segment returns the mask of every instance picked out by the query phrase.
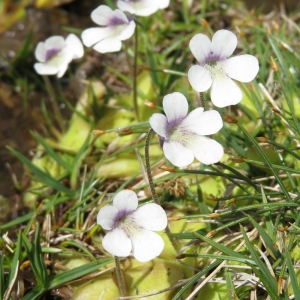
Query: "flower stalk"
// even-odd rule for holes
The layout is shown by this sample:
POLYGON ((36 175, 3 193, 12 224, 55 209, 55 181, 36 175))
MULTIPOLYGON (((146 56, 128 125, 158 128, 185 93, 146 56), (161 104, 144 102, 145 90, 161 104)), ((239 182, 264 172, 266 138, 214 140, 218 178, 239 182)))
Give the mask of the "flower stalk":
POLYGON ((199 107, 203 107, 205 111, 205 106, 204 93, 202 92, 198 93, 200 94, 200 103, 199 107))
POLYGON ((127 291, 125 281, 122 270, 120 266, 120 262, 119 257, 115 256, 114 255, 116 270, 117 281, 118 287, 121 297, 123 297, 127 296, 127 291))
MULTIPOLYGON (((159 198, 155 190, 155 189, 151 172, 150 162, 149 153, 149 145, 152 134, 154 132, 152 128, 151 128, 148 133, 146 137, 145 148, 145 152, 146 168, 148 180, 152 196, 156 204, 161 205, 160 199, 159 198)), ((172 245, 177 253, 178 253, 179 249, 176 242, 174 238, 170 236, 171 231, 170 230, 168 224, 165 229, 166 234, 167 234, 172 245)))

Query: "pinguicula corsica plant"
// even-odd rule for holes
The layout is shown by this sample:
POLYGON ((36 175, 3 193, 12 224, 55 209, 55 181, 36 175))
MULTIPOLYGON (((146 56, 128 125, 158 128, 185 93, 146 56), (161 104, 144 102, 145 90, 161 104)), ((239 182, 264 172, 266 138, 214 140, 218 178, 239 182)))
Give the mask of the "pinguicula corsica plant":
MULTIPOLYGON (((237 46, 237 36, 228 30, 219 30, 213 35, 212 40, 202 33, 197 34, 190 40, 189 47, 198 63, 190 67, 187 76, 191 93, 183 95, 180 91, 170 91, 158 97, 162 102, 162 109, 152 114, 149 120, 140 120, 137 103, 137 61, 138 41, 136 16, 148 16, 169 6, 169 0, 120 0, 116 1, 117 10, 105 5, 101 5, 91 12, 91 20, 99 26, 83 30, 81 36, 84 45, 104 54, 125 49, 128 61, 133 55, 133 104, 135 112, 135 120, 143 127, 139 132, 144 134, 148 130, 145 143, 145 160, 147 177, 143 179, 149 184, 151 193, 136 193, 136 188, 126 190, 126 185, 118 192, 110 194, 111 205, 105 205, 99 200, 101 206, 96 217, 95 228, 102 233, 100 250, 102 255, 114 257, 118 289, 121 296, 128 296, 126 277, 121 267, 122 261, 124 269, 129 268, 130 262, 135 260, 139 262, 138 268, 143 268, 141 263, 152 263, 163 262, 163 272, 168 273, 169 265, 163 260, 177 258, 180 253, 178 242, 168 223, 168 206, 162 203, 153 182, 149 150, 150 140, 153 133, 157 134, 155 144, 159 143, 163 153, 159 150, 159 154, 165 164, 171 165, 170 171, 182 171, 181 168, 200 168, 202 172, 207 167, 220 162, 225 154, 219 131, 223 128, 222 110, 207 109, 205 104, 198 107, 192 102, 192 88, 200 94, 203 100, 203 92, 211 88, 210 98, 216 107, 221 108, 239 103, 243 97, 241 89, 234 81, 251 82, 258 73, 259 67, 257 58, 251 55, 243 54, 231 57, 237 46), (128 50, 131 46, 130 41, 122 46, 122 42, 130 39, 135 34, 134 51, 128 50), (166 244, 171 250, 164 253, 166 244)), ((39 75, 55 75, 59 78, 64 75, 70 62, 74 59, 83 57, 83 45, 73 33, 66 37, 54 36, 38 44, 35 53, 38 62, 33 66, 39 75)), ((184 206, 183 200, 178 206, 184 206)), ((198 254, 197 250, 190 256, 198 254)), ((47 86, 49 81, 45 78, 47 86)))
POLYGON ((191 40, 189 46, 191 51, 197 60, 199 64, 191 67, 188 72, 188 78, 192 86, 196 91, 201 92, 207 91, 211 86, 211 99, 214 105, 218 107, 223 107, 236 104, 240 102, 242 98, 242 94, 240 89, 232 79, 244 82, 249 82, 253 80, 257 74, 259 69, 259 66, 257 58, 251 55, 245 54, 229 58, 234 51, 237 45, 237 37, 231 32, 227 30, 219 30, 213 35, 212 42, 205 34, 196 34, 191 40))

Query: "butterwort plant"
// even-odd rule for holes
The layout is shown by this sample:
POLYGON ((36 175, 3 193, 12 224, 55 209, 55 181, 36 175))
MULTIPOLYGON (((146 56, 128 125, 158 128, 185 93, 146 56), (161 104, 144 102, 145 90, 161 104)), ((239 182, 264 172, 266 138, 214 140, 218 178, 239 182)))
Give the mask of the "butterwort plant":
POLYGON ((99 212, 97 216, 97 223, 101 225, 103 229, 108 230, 102 241, 103 248, 113 255, 119 257, 125 257, 129 256, 131 252, 136 259, 141 262, 146 262, 151 260, 158 256, 162 251, 164 247, 164 241, 158 234, 152 231, 160 231, 165 229, 167 225, 167 217, 165 212, 162 207, 154 203, 149 203, 138 207, 138 199, 136 193, 130 190, 123 190, 116 194, 113 199, 113 205, 103 207, 99 212))
POLYGON ((93 49, 100 53, 115 52, 120 50, 122 45, 122 41, 130 38, 133 34, 136 26, 135 22, 127 17, 124 12, 118 9, 113 10, 109 7, 105 5, 100 5, 99 7, 92 11, 91 16, 92 20, 102 27, 91 28, 84 30, 81 35, 84 45, 88 47, 93 46, 93 49))
POLYGON ((82 58, 84 51, 83 46, 80 40, 77 36, 73 34, 69 34, 65 40, 63 36, 53 36, 45 40, 45 42, 39 42, 35 50, 35 57, 39 62, 34 64, 34 68, 38 74, 43 75, 57 75, 57 77, 62 77, 66 71, 70 62, 74 59, 82 58))
POLYGON ((174 92, 165 96, 163 100, 163 106, 165 114, 156 113, 151 116, 149 121, 152 128, 159 136, 165 157, 174 165, 178 167, 186 166, 192 163, 195 158, 205 164, 212 164, 220 161, 224 153, 223 148, 216 140, 206 136, 217 133, 221 129, 223 125, 222 119, 219 113, 215 110, 204 111, 204 107, 199 107, 188 113, 188 102, 184 95, 178 92, 174 92))
POLYGON ((196 91, 201 92, 207 91, 211 86, 211 99, 214 105, 218 107, 225 107, 230 105, 234 105, 240 102, 242 98, 242 93, 240 89, 232 79, 242 82, 249 82, 253 80, 257 74, 259 69, 259 64, 257 58, 254 56, 246 54, 230 57, 236 48, 237 44, 237 38, 235 34, 227 30, 219 30, 213 35, 212 42, 205 34, 198 34, 193 37, 190 42, 189 45, 191 51, 199 63, 199 65, 195 65, 190 68, 188 72, 188 78, 191 85, 196 91))
POLYGON ((167 8, 169 5, 170 0, 118 0, 117 3, 118 8, 122 10, 138 16, 148 16, 154 13, 158 10, 167 8))

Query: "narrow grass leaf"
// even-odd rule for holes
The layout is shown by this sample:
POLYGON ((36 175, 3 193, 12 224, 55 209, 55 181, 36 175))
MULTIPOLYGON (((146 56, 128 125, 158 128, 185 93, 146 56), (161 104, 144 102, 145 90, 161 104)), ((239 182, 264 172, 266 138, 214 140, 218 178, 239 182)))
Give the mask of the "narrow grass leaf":
POLYGON ((39 143, 43 146, 48 154, 63 167, 70 172, 72 171, 72 169, 71 165, 62 159, 50 146, 44 139, 37 134, 33 132, 31 132, 31 134, 38 142, 39 143))
POLYGON ((234 287, 230 272, 229 271, 227 267, 225 270, 225 274, 227 289, 227 299, 230 300, 234 300, 237 298, 233 299, 233 294, 235 290, 235 287, 234 287))
POLYGON ((3 300, 4 290, 4 271, 3 260, 3 256, 1 252, 0 257, 0 300, 3 300))
POLYGON ((6 289, 10 285, 15 275, 15 270, 16 270, 18 265, 21 258, 22 240, 22 236, 20 233, 18 236, 18 240, 16 244, 16 248, 14 250, 14 255, 11 264, 11 268, 9 274, 8 279, 6 283, 6 289))
POLYGON ((191 280, 186 283, 181 289, 173 298, 172 300, 177 300, 182 299, 182 295, 191 287, 204 275, 212 270, 219 265, 222 261, 223 260, 216 260, 216 261, 209 265, 201 271, 192 277, 191 280))
POLYGON ((273 245, 274 243, 272 239, 260 225, 249 215, 248 214, 249 221, 252 223, 259 233, 261 237, 264 241, 267 248, 268 253, 275 259, 276 259, 280 258, 280 254, 279 251, 276 250, 273 245))
POLYGON ((38 181, 58 191, 60 191, 66 194, 71 197, 75 197, 76 191, 72 191, 55 179, 48 174, 44 172, 34 165, 31 161, 21 154, 12 148, 8 146, 6 147, 23 163, 35 174, 38 181))
POLYGON ((291 283, 293 290, 294 295, 294 299, 300 299, 300 291, 297 276, 294 269, 290 255, 291 254, 287 251, 286 250, 285 255, 287 263, 287 266, 289 271, 289 275, 291 283))
POLYGON ((263 284, 272 300, 278 300, 282 299, 277 295, 277 283, 275 279, 270 273, 268 269, 264 263, 263 263, 251 244, 245 231, 242 225, 240 225, 240 228, 244 238, 247 249, 249 251, 252 258, 256 263, 258 267, 254 267, 253 270, 258 276, 263 284))

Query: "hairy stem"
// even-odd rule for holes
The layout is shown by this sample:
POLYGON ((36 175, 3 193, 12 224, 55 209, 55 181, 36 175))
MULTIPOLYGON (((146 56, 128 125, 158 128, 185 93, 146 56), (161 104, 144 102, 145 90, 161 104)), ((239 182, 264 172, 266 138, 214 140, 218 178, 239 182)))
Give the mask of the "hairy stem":
POLYGON ((120 262, 118 257, 116 256, 114 256, 116 268, 116 272, 118 287, 121 297, 123 297, 127 296, 126 286, 125 283, 122 271, 120 266, 120 262))
POLYGON ((149 147, 150 139, 152 135, 153 131, 153 129, 151 128, 148 133, 146 137, 145 148, 145 154, 146 168, 149 184, 151 192, 153 199, 156 204, 160 205, 160 200, 157 194, 156 193, 155 189, 151 172, 151 169, 149 155, 149 147))
MULTIPOLYGON (((152 137, 153 130, 151 127, 146 137, 145 148, 145 154, 146 168, 148 180, 151 192, 153 199, 156 204, 161 205, 160 199, 159 198, 155 190, 155 189, 151 172, 151 169, 149 155, 149 146, 151 135, 152 137)), ((172 237, 170 235, 171 232, 168 226, 168 224, 165 230, 165 231, 168 236, 171 243, 177 253, 178 253, 178 249, 179 250, 175 239, 172 237)))
POLYGON ((202 92, 200 92, 200 107, 203 107, 205 111, 205 106, 204 93, 202 92))
POLYGON ((138 47, 138 27, 136 27, 135 32, 135 40, 134 55, 133 74, 133 100, 134 108, 136 116, 137 121, 140 122, 137 99, 137 65, 138 47))

